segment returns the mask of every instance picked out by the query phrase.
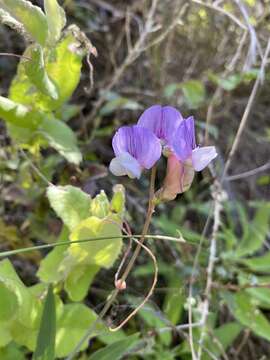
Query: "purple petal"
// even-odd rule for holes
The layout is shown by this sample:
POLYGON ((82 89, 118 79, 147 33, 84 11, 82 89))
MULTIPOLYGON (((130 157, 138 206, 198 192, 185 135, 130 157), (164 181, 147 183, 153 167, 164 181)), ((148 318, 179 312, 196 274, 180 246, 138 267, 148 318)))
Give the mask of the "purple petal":
POLYGON ((129 153, 124 152, 118 156, 112 159, 109 166, 110 171, 115 175, 118 176, 128 175, 131 178, 140 178, 141 173, 142 169, 140 165, 136 159, 132 157, 129 153))
POLYGON ((192 152, 192 160, 193 166, 196 171, 200 171, 204 169, 217 155, 217 154, 216 150, 214 146, 208 146, 206 147, 199 147, 195 148, 192 152))
POLYGON ((152 168, 154 164, 158 161, 161 156, 161 147, 159 139, 149 130, 145 128, 135 125, 136 126, 125 126, 120 128, 116 133, 113 138, 112 144, 114 152, 116 157, 124 153, 128 153, 137 160, 141 167, 148 169, 152 168))
POLYGON ((162 107, 161 105, 154 105, 149 108, 143 112, 138 121, 138 125, 147 128, 153 132, 159 139, 163 140, 167 144, 171 144, 174 134, 176 130, 182 121, 183 120, 182 116, 179 111, 174 108, 170 106, 166 106, 162 107))
POLYGON ((172 145, 175 152, 180 161, 184 162, 185 161, 191 156, 192 152, 192 150, 196 147, 195 134, 194 118, 193 117, 189 117, 181 122, 181 123, 176 131, 172 145))

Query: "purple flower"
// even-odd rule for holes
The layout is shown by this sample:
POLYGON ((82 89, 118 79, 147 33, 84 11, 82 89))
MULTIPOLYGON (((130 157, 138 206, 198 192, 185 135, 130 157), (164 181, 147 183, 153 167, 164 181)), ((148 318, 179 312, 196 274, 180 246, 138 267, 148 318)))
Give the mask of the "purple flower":
POLYGON ((170 145, 173 139, 175 132, 183 120, 183 118, 179 111, 177 111, 174 107, 168 106, 154 105, 144 111, 140 117, 138 121, 138 125, 148 129, 152 131, 165 145, 170 145))
POLYGON ((192 116, 182 121, 175 133, 174 139, 172 143, 173 150, 178 159, 183 163, 189 160, 192 160, 192 165, 195 171, 200 171, 204 169, 217 155, 216 151, 214 146, 200 147, 196 146, 194 120, 192 116))
POLYGON ((153 132, 143 127, 135 125, 136 126, 124 126, 119 129, 114 136, 112 142, 113 149, 116 157, 111 160, 110 167, 110 171, 117 176, 127 175, 131 178, 139 178, 143 169, 151 169, 161 156, 161 147, 160 142, 153 132))

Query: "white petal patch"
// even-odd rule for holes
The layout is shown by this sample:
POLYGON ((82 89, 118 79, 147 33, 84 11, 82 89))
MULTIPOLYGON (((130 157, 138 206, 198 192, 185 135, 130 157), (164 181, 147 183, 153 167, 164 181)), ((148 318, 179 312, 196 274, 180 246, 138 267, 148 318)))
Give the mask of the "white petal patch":
POLYGON ((192 152, 192 163, 195 170, 196 171, 200 171, 204 169, 215 157, 216 159, 217 154, 216 150, 214 146, 209 146, 205 147, 199 147, 195 148, 192 152))
POLYGON ((109 167, 110 170, 114 175, 119 176, 127 175, 131 178, 140 178, 142 170, 141 166, 140 165, 136 159, 132 157, 129 153, 125 152, 123 152, 123 153, 116 157, 111 160, 109 167))

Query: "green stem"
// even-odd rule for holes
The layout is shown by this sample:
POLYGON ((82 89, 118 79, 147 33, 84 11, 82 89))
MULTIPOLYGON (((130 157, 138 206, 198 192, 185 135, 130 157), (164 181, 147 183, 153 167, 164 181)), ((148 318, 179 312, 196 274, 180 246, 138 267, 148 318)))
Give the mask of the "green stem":
MULTIPOLYGON (((84 243, 94 241, 115 239, 119 239, 120 237, 120 236, 112 236, 108 237, 103 236, 105 237, 97 237, 93 238, 85 239, 70 241, 64 241, 53 243, 28 247, 14 250, 11 250, 0 252, 0 258, 19 254, 36 250, 48 249, 49 248, 60 246, 68 245, 78 243, 84 243)), ((154 239, 158 240, 173 241, 183 243, 187 243, 184 239, 180 238, 158 235, 145 235, 144 238, 154 239)), ((141 235, 122 235, 121 234, 121 238, 141 238, 141 235)))

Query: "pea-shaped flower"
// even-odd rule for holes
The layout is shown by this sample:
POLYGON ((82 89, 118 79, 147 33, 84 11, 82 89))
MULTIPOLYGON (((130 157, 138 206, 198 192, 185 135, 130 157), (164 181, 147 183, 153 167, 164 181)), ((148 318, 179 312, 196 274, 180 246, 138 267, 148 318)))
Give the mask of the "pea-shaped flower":
POLYGON ((201 171, 218 155, 214 146, 200 147, 196 145, 195 134, 194 117, 190 117, 182 121, 175 133, 173 143, 172 141, 173 150, 176 156, 181 163, 189 162, 195 171, 201 171))
POLYGON ((148 129, 152 131, 161 141, 163 145, 171 145, 174 138, 175 133, 180 124, 183 120, 183 118, 179 111, 177 111, 174 107, 168 106, 154 105, 144 111, 140 117, 138 121, 138 125, 148 129))
POLYGON ((119 129, 114 136, 112 142, 113 149, 115 154, 115 158, 113 158, 109 166, 110 170, 114 175, 119 176, 127 175, 131 178, 140 178, 143 169, 151 169, 161 156, 161 148, 160 141, 152 131, 143 127, 136 125, 132 126, 124 126, 119 129))
POLYGON ((168 156, 167 171, 163 186, 158 194, 159 199, 164 200, 172 200, 180 193, 187 191, 190 187, 193 180, 195 171, 202 171, 217 155, 216 150, 214 146, 200 147, 196 145, 194 121, 193 117, 190 117, 182 121, 175 133, 172 143, 172 150, 168 156))

